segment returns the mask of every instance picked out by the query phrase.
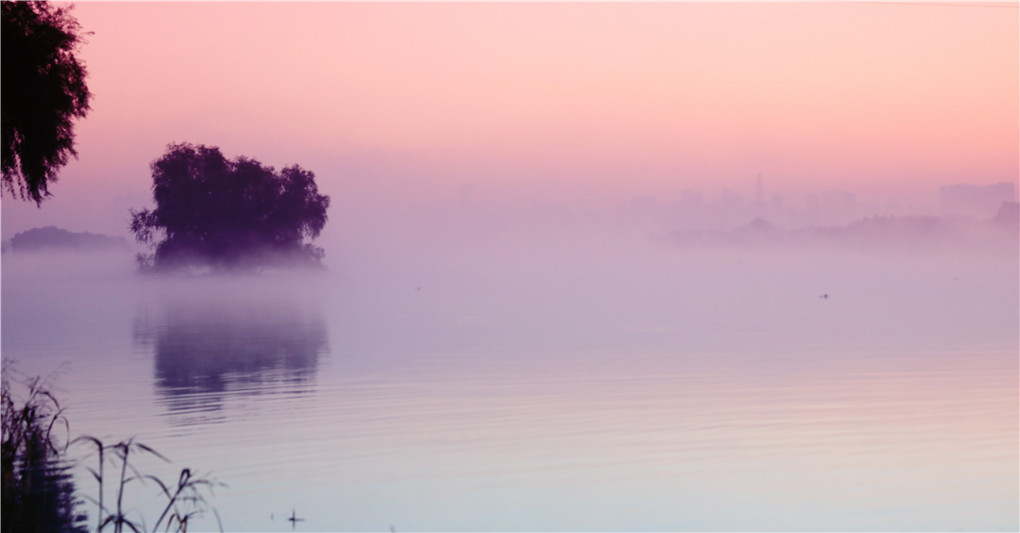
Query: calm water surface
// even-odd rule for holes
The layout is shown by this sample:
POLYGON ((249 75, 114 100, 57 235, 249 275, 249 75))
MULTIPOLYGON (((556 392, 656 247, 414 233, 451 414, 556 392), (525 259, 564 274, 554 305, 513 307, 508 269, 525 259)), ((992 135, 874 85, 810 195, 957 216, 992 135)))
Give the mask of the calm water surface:
MULTIPOLYGON (((114 441, 133 436, 189 467, 227 483, 212 499, 227 530, 291 530, 291 511, 304 518, 296 530, 878 530, 1018 530, 1018 264, 1016 255, 861 255, 815 252, 784 255, 651 249, 625 253, 501 253, 437 256, 419 262, 373 259, 303 281, 284 276, 158 280, 130 276, 130 259, 77 258, 74 270, 40 266, 41 259, 3 257, 2 350, 24 375, 57 372, 57 392, 67 406, 73 434, 92 434, 114 441)), ((134 506, 153 520, 148 486, 134 506)), ((148 467, 173 479, 175 468, 152 464, 148 467)), ((78 487, 92 491, 94 482, 82 475, 78 487)), ((216 528, 215 520, 206 516, 197 529, 216 528)))

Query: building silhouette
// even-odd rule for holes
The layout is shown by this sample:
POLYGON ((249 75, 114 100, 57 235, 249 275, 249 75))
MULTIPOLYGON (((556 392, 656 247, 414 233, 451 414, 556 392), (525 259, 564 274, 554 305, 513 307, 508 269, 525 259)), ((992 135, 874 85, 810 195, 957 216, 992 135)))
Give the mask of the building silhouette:
POLYGON ((978 185, 962 184, 943 186, 940 190, 940 210, 943 215, 962 215, 985 219, 994 216, 1004 202, 1015 202, 1016 194, 1014 184, 1009 182, 1001 182, 982 186, 978 185))

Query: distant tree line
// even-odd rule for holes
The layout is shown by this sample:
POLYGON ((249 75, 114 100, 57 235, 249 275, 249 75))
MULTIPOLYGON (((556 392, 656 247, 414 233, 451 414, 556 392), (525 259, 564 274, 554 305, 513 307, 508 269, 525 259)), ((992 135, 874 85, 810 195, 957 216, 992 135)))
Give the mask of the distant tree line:
POLYGON ((128 241, 123 238, 85 232, 74 232, 52 226, 39 228, 35 228, 15 234, 10 241, 11 250, 16 252, 54 250, 74 250, 79 251, 113 249, 128 249, 128 241))

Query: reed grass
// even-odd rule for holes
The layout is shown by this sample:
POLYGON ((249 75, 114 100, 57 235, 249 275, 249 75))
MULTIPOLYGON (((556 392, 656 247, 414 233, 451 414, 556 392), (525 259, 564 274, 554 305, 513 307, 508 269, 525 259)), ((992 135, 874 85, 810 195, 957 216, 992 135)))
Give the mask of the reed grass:
POLYGON ((2 403, 2 436, 0 440, 0 462, 2 466, 2 519, 0 529, 4 532, 51 531, 85 532, 85 515, 76 511, 80 503, 75 494, 69 471, 71 466, 62 453, 66 449, 69 426, 62 406, 51 392, 49 382, 39 377, 23 380, 24 394, 16 394, 8 377, 12 366, 6 361, 3 365, 0 399, 2 403))
MULTIPOLYGON (((155 449, 132 438, 108 445, 95 436, 85 435, 70 440, 70 425, 48 381, 37 377, 21 381, 27 391, 22 401, 14 392, 8 374, 9 362, 5 361, 2 376, 2 475, 3 483, 2 532, 55 531, 87 532, 86 514, 75 511, 84 498, 97 506, 95 529, 97 533, 112 529, 114 533, 135 532, 186 532, 190 521, 208 510, 212 511, 221 532, 223 528, 218 514, 207 498, 216 486, 226 486, 207 475, 197 475, 189 468, 182 468, 175 483, 168 483, 153 474, 140 471, 133 460, 143 456, 154 457, 168 464, 170 460, 155 449), (84 467, 98 483, 97 498, 76 491, 69 472, 72 463, 67 459, 69 447, 76 445, 90 446, 98 459, 95 467, 84 467), (160 489, 159 496, 166 499, 156 522, 149 529, 141 512, 126 510, 125 495, 150 482, 160 489), (109 484, 115 491, 115 507, 109 508, 104 497, 109 484)), ((88 454, 77 465, 82 466, 93 454, 88 454)))
POLYGON ((83 443, 92 445, 98 457, 97 468, 86 467, 98 484, 98 498, 84 497, 97 505, 97 533, 112 525, 114 533, 122 533, 126 528, 136 533, 144 531, 185 532, 191 519, 204 513, 207 509, 212 511, 217 521, 219 529, 223 530, 220 518, 214 507, 210 506, 205 493, 211 495, 215 486, 226 486, 206 475, 195 475, 190 468, 181 468, 176 484, 169 484, 153 474, 142 473, 131 462, 131 457, 143 454, 155 457, 167 463, 172 462, 155 449, 132 438, 110 445, 93 436, 85 435, 75 439, 72 444, 83 443), (124 507, 124 496, 133 482, 144 485, 146 481, 150 481, 159 487, 166 501, 161 513, 150 529, 146 527, 144 517, 130 518, 124 507), (106 507, 103 500, 106 478, 104 466, 108 463, 120 472, 116 480, 116 506, 113 510, 106 507))

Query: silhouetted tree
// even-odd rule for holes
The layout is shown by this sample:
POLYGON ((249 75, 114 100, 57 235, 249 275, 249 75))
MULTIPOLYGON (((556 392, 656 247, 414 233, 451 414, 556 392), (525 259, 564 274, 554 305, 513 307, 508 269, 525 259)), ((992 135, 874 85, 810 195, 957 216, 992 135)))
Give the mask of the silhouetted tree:
POLYGON ((141 266, 162 269, 206 265, 218 269, 231 269, 293 264, 318 265, 323 257, 322 249, 304 242, 304 238, 316 238, 326 223, 329 197, 318 193, 313 173, 294 165, 275 172, 273 168, 246 157, 227 160, 218 148, 184 143, 169 145, 166 153, 152 164, 154 209, 132 210, 131 230, 139 241, 156 247, 152 255, 138 255, 141 266))
POLYGON ((78 22, 70 13, 70 7, 55 7, 43 1, 3 1, 0 34, 2 41, 0 48, 2 117, 2 188, 24 199, 30 199, 38 204, 49 194, 48 186, 57 180, 57 170, 66 164, 70 156, 76 156, 72 120, 85 117, 91 96, 86 84, 86 70, 83 63, 74 55, 85 39, 78 22))

